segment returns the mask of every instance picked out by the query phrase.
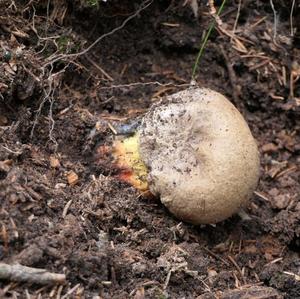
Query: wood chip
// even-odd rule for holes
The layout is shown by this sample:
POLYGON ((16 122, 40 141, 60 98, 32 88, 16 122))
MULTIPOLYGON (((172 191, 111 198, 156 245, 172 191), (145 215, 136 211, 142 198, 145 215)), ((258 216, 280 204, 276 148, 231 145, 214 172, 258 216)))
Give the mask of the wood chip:
POLYGON ((69 200, 65 206, 63 210, 62 217, 63 218, 65 218, 68 212, 70 205, 71 207, 72 201, 73 200, 69 200))
POLYGON ((169 27, 180 27, 180 24, 176 23, 172 23, 164 22, 165 23, 160 23, 163 25, 169 27))
POLYGON ((72 186, 76 185, 78 183, 79 179, 78 175, 73 171, 69 171, 71 172, 68 172, 67 177, 68 184, 72 186))

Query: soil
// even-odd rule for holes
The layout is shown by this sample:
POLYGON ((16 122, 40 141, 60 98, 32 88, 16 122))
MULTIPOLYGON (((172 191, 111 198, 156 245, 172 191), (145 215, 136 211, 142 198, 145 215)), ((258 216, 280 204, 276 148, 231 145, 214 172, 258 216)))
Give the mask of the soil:
MULTIPOLYGON (((108 123, 115 128, 142 116, 159 97, 184 89, 190 83, 193 65, 201 44, 201 40, 212 19, 207 1, 198 1, 199 6, 197 18, 188 3, 181 1, 151 1, 150 5, 121 26, 124 21, 140 8, 142 1, 11 1, 1 0, 0 5, 0 43, 2 50, 0 64, 0 260, 8 264, 16 263, 57 273, 65 273, 67 282, 63 285, 49 286, 4 280, 0 281, 0 298, 283 298, 300 298, 300 79, 300 12, 299 1, 228 1, 221 15, 222 24, 218 24, 210 36, 195 77, 197 84, 214 89, 228 96, 245 117, 258 143, 261 154, 261 176, 260 183, 247 209, 250 220, 235 216, 214 226, 194 226, 180 222, 171 215, 157 199, 144 198, 135 189, 115 177, 115 170, 103 164, 96 149, 110 141, 113 135, 108 123), (275 24, 272 3, 276 12, 275 24), (101 40, 89 48, 101 36, 101 40)), ((214 1, 217 10, 222 1, 214 1)))

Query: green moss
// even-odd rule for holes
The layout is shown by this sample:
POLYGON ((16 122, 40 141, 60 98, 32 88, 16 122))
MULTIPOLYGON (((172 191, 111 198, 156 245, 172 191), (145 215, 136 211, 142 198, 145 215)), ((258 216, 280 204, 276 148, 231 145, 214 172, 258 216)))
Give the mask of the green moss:
POLYGON ((97 7, 98 9, 99 5, 99 0, 85 0, 86 4, 91 7, 97 7))

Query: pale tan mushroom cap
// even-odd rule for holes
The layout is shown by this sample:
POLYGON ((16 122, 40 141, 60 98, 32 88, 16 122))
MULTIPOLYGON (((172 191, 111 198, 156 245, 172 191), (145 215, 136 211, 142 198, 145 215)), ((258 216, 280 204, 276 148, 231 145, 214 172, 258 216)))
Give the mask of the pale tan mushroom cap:
POLYGON ((162 102, 151 109, 144 118, 140 131, 140 151, 141 157, 149 170, 149 188, 152 193, 160 196, 162 202, 178 219, 195 224, 203 224, 214 223, 224 220, 238 211, 249 199, 257 185, 259 176, 259 155, 256 143, 245 120, 236 108, 221 94, 211 90, 202 88, 190 88, 167 97, 162 102))

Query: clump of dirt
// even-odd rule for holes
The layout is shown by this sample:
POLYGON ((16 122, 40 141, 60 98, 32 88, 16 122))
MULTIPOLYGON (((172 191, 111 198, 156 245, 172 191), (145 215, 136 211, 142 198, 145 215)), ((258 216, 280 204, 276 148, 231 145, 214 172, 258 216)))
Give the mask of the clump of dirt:
POLYGON ((258 143, 261 154, 261 180, 248 208, 249 220, 243 220, 236 216, 214 226, 198 227, 178 222, 157 200, 144 198, 131 187, 117 180, 112 169, 96 161, 96 149, 110 140, 113 134, 108 123, 114 127, 142 116, 159 97, 186 88, 190 82, 192 69, 202 38, 213 18, 206 1, 199 1, 198 19, 187 2, 178 1, 8 1, 0 3, 0 127, 0 260, 8 264, 16 263, 57 273, 66 273, 66 285, 42 287, 25 283, 16 284, 4 279, 0 283, 0 297, 5 298, 73 298, 205 298, 233 297, 249 287, 271 287, 262 291, 287 298, 299 298, 300 198, 300 148, 299 21, 299 3, 295 1, 272 1, 274 9, 268 1, 239 1, 227 3, 220 17, 222 21, 213 32, 201 59, 196 78, 198 84, 221 92, 229 97, 246 118, 258 143))

